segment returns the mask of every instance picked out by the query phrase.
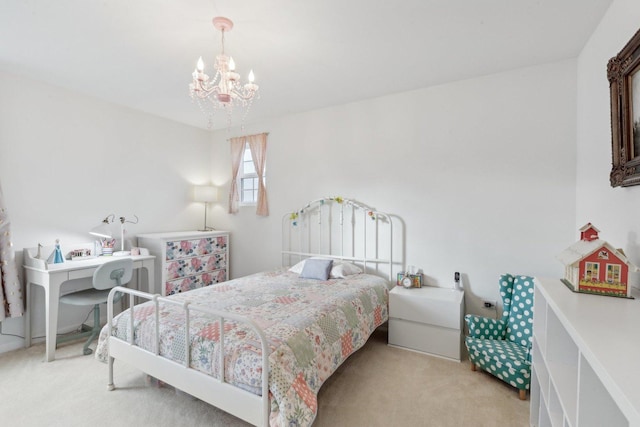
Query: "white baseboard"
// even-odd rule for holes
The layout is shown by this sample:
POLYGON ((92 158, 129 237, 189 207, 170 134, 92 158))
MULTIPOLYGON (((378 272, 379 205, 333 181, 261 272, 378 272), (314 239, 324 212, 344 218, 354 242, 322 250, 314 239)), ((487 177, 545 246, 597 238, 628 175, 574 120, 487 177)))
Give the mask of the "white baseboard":
POLYGON ((20 338, 16 338, 10 342, 5 342, 1 344, 0 345, 0 354, 19 349, 24 348, 24 339, 20 338))

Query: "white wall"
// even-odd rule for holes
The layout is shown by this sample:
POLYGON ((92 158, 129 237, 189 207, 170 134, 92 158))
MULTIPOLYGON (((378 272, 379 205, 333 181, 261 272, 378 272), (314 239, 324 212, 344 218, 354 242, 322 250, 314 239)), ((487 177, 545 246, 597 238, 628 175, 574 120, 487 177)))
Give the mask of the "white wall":
MULTIPOLYGON (((109 213, 140 218, 139 224, 127 226, 131 235, 146 232, 197 228, 202 225, 202 205, 189 202, 189 191, 192 183, 204 183, 210 180, 210 134, 204 131, 103 102, 61 89, 0 72, 0 185, 4 193, 11 221, 14 246, 21 257, 22 248, 53 244, 57 237, 64 244, 93 241, 88 231, 109 213)), ((89 309, 75 310, 68 306, 60 316, 60 331, 72 329, 84 319, 89 309)), ((44 336, 44 311, 43 294, 37 293, 34 300, 36 318, 32 328, 34 336, 44 336)), ((9 319, 2 323, 2 332, 23 335, 23 319, 9 319)), ((22 340, 0 335, 0 351, 21 346, 22 340)), ((117 223, 112 231, 120 233, 117 223)))
MULTIPOLYGON (((610 7, 578 58, 577 156, 576 225, 580 226, 590 221, 602 231, 600 236, 617 247, 621 247, 636 265, 640 265, 640 221, 637 216, 640 211, 640 187, 620 188, 611 188, 609 182, 609 174, 611 170, 611 142, 609 85, 607 78, 607 63, 610 58, 617 55, 639 28, 640 16, 640 2, 633 0, 615 0, 610 7)), ((640 281, 639 275, 634 274, 631 282, 637 286, 640 281)))
MULTIPOLYGON (((452 287, 454 271, 462 271, 467 291, 467 311, 479 312, 478 296, 498 300, 497 276, 505 272, 545 276, 561 276, 563 267, 554 257, 575 240, 575 185, 576 61, 568 61, 543 65, 266 121, 244 128, 244 134, 268 131, 267 177, 271 215, 267 218, 256 217, 254 208, 245 207, 235 216, 226 214, 227 200, 215 207, 213 216, 216 228, 231 230, 231 276, 236 277, 279 265, 281 215, 302 207, 306 202, 324 196, 341 196, 356 199, 382 211, 398 215, 406 228, 406 262, 424 269, 430 285, 452 287)), ((215 183, 228 189, 230 172, 229 145, 226 139, 240 131, 214 133, 213 177, 215 183)))

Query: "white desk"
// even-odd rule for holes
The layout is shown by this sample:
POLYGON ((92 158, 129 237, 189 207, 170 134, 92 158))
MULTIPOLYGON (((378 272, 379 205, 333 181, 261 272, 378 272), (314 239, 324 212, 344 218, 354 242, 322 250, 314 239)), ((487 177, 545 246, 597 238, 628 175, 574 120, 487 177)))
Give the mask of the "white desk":
POLYGON ((160 289, 156 289, 154 277, 154 256, 148 255, 117 257, 98 257, 87 260, 69 261, 59 264, 50 264, 45 268, 28 265, 24 265, 25 273, 26 296, 25 331, 25 347, 31 346, 31 285, 37 285, 43 287, 45 294, 46 340, 46 362, 54 360, 55 356, 60 290, 63 283, 73 279, 91 278, 97 267, 107 262, 115 259, 128 258, 133 259, 133 269, 145 268, 147 272, 149 293, 160 293, 160 289))

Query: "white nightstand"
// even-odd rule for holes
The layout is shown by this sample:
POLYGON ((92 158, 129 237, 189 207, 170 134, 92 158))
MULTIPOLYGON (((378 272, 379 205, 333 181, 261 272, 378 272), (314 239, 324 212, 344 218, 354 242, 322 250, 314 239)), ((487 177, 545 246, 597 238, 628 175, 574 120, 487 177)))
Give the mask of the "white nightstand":
POLYGON ((461 360, 463 320, 464 308, 464 292, 446 288, 431 287, 413 288, 408 289, 397 286, 390 291, 389 308, 389 345, 400 347, 459 361, 461 360))

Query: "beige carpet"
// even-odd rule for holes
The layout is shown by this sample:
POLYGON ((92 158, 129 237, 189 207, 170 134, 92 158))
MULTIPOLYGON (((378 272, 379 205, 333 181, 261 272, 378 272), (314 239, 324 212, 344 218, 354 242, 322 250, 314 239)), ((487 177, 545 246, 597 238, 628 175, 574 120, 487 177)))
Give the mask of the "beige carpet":
MULTIPOLYGON (((319 396, 319 413, 313 426, 528 426, 529 401, 519 401, 516 390, 485 373, 471 371, 469 362, 458 363, 386 346, 386 331, 380 330, 375 332, 363 349, 352 355, 322 387, 319 396)), ((107 392, 107 365, 96 361, 92 356, 81 356, 81 343, 68 345, 58 349, 54 363, 43 363, 44 346, 40 345, 0 355, 0 425, 8 426, 247 426, 244 422, 188 395, 169 389, 148 385, 144 374, 116 360, 115 367, 115 391, 107 392)))

